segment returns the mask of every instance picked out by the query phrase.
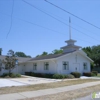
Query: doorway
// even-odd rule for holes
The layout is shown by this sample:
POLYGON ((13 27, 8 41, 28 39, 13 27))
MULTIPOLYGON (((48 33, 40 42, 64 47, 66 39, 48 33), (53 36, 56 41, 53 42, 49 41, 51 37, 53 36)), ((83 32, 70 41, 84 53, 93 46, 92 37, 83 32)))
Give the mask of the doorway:
POLYGON ((75 72, 79 72, 80 70, 80 64, 78 63, 74 63, 73 66, 73 71, 75 72))

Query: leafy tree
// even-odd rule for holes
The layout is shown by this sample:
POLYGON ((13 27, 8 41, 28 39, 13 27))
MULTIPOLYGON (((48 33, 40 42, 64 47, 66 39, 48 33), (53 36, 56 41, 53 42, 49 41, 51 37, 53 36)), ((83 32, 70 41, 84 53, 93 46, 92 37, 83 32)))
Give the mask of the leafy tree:
POLYGON ((14 54, 14 51, 13 50, 9 50, 7 54, 7 55, 3 61, 3 62, 5 65, 5 69, 9 71, 9 76, 11 72, 15 67, 16 65, 16 60, 17 60, 14 54))
POLYGON ((41 55, 43 56, 48 55, 48 53, 44 51, 41 55))
POLYGON ((2 48, 0 48, 0 55, 2 55, 2 48))
POLYGON ((86 52, 89 57, 93 60, 95 65, 98 66, 100 66, 100 45, 96 46, 95 46, 83 48, 83 51, 86 52))
POLYGON ((15 55, 19 57, 26 57, 31 58, 31 56, 24 54, 26 53, 20 52, 15 52, 15 55))
POLYGON ((59 49, 61 50, 58 50, 56 49, 51 52, 54 54, 59 54, 63 53, 63 50, 59 49))

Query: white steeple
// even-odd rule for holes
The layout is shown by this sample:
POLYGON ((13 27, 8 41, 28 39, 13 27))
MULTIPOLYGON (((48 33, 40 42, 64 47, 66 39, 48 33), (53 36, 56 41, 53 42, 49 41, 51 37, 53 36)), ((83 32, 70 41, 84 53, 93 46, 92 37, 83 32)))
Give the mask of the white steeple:
POLYGON ((71 20, 69 16, 69 40, 65 41, 67 44, 68 45, 60 48, 63 49, 63 53, 74 51, 79 50, 81 47, 74 44, 74 43, 78 41, 71 39, 71 20))
POLYGON ((71 39, 71 20, 69 16, 69 39, 71 39))

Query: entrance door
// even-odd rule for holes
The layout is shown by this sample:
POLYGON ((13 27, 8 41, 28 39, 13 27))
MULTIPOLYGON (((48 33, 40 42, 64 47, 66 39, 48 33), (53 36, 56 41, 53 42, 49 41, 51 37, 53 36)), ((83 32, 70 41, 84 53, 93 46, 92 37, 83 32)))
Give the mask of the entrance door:
POLYGON ((74 63, 73 65, 73 69, 75 72, 79 72, 80 70, 79 66, 80 68, 80 64, 78 63, 74 63))

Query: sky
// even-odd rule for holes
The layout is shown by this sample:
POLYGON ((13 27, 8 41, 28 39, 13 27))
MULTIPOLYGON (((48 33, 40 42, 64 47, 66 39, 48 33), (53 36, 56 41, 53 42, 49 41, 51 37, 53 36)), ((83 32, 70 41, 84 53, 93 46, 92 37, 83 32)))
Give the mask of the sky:
MULTIPOLYGON (((45 51, 49 53, 50 53, 55 49, 60 49, 60 47, 62 47, 66 45, 65 41, 69 39, 69 16, 71 19, 71 27, 72 39, 77 40, 76 45, 83 47, 98 45, 100 45, 100 29, 97 28, 92 26, 73 16, 53 6, 43 0, 24 0, 27 2, 36 7, 40 10, 38 10, 31 6, 27 4, 21 0, 14 0, 14 6, 13 4, 13 0, 0 0, 0 48, 2 48, 3 49, 2 54, 5 55, 7 54, 8 50, 12 49, 15 52, 23 52, 27 55, 32 55, 30 56, 34 57, 39 54, 43 54, 41 53, 45 51), (47 13, 48 13, 48 15, 40 11, 41 10, 47 13), (11 20, 12 22, 12 28, 11 25, 11 20), (57 20, 53 19, 56 18, 57 20), (12 11, 12 9, 13 10, 13 14, 12 11), (11 31, 10 29, 11 26, 11 31), (12 8, 13 5, 13 9, 12 8)), ((99 27, 100 27, 100 0, 47 0, 62 8, 79 17, 99 27)))

